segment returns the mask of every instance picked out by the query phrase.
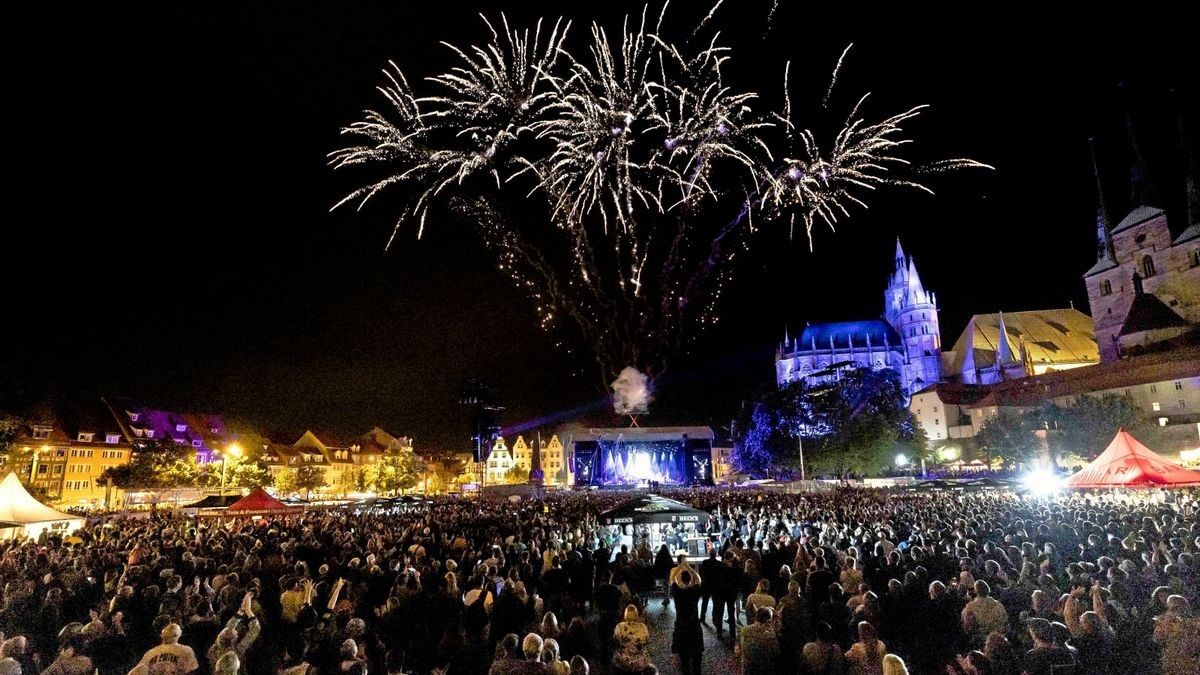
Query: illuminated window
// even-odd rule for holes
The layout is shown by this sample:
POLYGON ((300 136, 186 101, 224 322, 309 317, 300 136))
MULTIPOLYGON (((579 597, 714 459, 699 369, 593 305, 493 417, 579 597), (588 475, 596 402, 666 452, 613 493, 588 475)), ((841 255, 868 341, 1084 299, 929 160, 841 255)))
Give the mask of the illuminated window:
POLYGON ((202 440, 192 440, 191 445, 195 448, 200 448, 202 444, 202 440))
POLYGON ((1161 407, 1160 403, 1156 401, 1157 402, 1152 402, 1151 406, 1153 411, 1160 411, 1161 407))
POLYGON ((94 434, 85 432, 80 432, 78 435, 77 440, 81 442, 92 442, 94 434))
POLYGON ((1147 255, 1142 258, 1142 273, 1143 278, 1148 278, 1154 276, 1156 273, 1155 265, 1151 256, 1147 255))
POLYGON ((1100 294, 1103 296, 1110 295, 1112 292, 1112 288, 1110 280, 1103 280, 1100 285, 1100 294))
POLYGON ((48 438, 50 434, 50 428, 46 427, 34 427, 32 432, 32 436, 34 439, 43 440, 48 438))
POLYGON ((41 474, 46 474, 48 471, 48 467, 44 464, 42 464, 38 466, 38 473, 41 474))
POLYGON ((120 442, 120 436, 117 434, 106 434, 106 443, 115 444, 120 442))

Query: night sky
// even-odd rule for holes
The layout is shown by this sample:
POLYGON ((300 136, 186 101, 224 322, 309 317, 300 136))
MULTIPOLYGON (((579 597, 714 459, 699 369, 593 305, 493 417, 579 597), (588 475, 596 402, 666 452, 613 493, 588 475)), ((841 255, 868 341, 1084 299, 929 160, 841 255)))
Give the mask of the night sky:
MULTIPOLYGON (((377 424, 427 447, 466 448, 466 414, 455 401, 464 378, 480 376, 501 390, 506 425, 591 405, 590 423, 607 423, 592 362, 584 350, 555 350, 526 302, 459 223, 435 222, 420 242, 409 232, 384 252, 395 214, 386 208, 328 213, 354 181, 327 168, 325 154, 339 147, 338 128, 379 103, 380 68, 392 58, 416 80, 450 62, 439 42, 476 43, 488 35, 475 13, 506 11, 513 25, 564 12, 565 3, 513 2, 490 4, 445 2, 71 3, 40 8, 48 15, 22 26, 27 52, 12 64, 8 168, 15 177, 3 239, 5 308, 0 357, 0 405, 12 408, 50 397, 125 395, 165 408, 219 412, 254 424, 285 442, 307 427, 350 436, 377 424)), ((1149 14, 1141 2, 1121 15, 1068 21, 1005 8, 1006 14, 913 15, 898 9, 878 14, 850 5, 783 3, 765 40, 768 0, 724 6, 712 20, 734 51, 726 80, 777 101, 785 59, 793 60, 794 96, 819 102, 841 48, 854 41, 838 87, 845 97, 873 90, 877 115, 929 102, 934 109, 911 127, 919 142, 912 159, 970 156, 998 169, 935 178, 936 195, 885 193, 836 232, 818 231, 814 253, 780 227, 759 233, 754 254, 741 261, 717 328, 700 336, 672 362, 647 423, 725 423, 740 399, 773 380, 773 350, 787 325, 878 316, 896 235, 916 258, 924 284, 939 295, 944 343, 953 343, 971 313, 1087 305, 1081 276, 1094 260, 1094 191, 1086 138, 1098 135, 1115 211, 1128 207, 1127 164, 1118 82, 1124 82, 1162 207, 1181 213, 1183 176, 1170 89, 1194 98, 1198 58, 1183 15, 1149 14)), ((578 42, 593 18, 617 30, 621 15, 640 3, 569 4, 578 42)), ((685 35, 708 10, 708 3, 675 3, 668 20, 685 35)))

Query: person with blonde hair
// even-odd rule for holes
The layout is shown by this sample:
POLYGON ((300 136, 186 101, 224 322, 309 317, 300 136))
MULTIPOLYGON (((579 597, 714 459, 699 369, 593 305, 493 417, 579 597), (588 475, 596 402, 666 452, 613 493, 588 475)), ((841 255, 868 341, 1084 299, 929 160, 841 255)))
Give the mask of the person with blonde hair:
POLYGON ((641 675, 658 672, 651 659, 649 651, 650 639, 648 628, 641 619, 637 607, 631 603, 624 611, 624 620, 617 625, 614 631, 614 638, 616 646, 612 661, 615 672, 622 675, 641 675))
POLYGON ((883 659, 887 652, 885 644, 878 638, 876 629, 870 622, 862 621, 857 625, 859 639, 845 655, 851 675, 881 675, 883 659))
POLYGON ((536 632, 545 640, 550 639, 557 639, 561 632, 556 614, 553 611, 545 613, 539 628, 536 632))
POLYGON ((766 579, 762 579, 757 582, 755 592, 748 596, 746 601, 747 613, 747 619, 752 622, 757 615, 758 608, 769 608, 774 612, 776 605, 776 599, 770 594, 769 583, 766 579))
POLYGON ((903 659, 894 654, 888 654, 884 656, 882 663, 882 675, 909 675, 909 671, 903 659))
POLYGON ((558 642, 552 638, 548 638, 544 640, 541 656, 541 661, 545 664, 550 675, 570 675, 570 668, 569 664, 560 658, 560 648, 558 642))

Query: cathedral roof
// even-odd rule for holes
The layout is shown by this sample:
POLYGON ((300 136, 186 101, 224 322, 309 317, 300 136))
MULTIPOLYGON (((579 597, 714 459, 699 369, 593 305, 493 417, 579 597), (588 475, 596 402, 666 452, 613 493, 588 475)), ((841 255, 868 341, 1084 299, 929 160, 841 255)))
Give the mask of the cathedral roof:
POLYGON ((1177 237, 1173 243, 1177 245, 1196 239, 1200 238, 1200 223, 1196 223, 1191 225, 1187 228, 1177 237))
POLYGON ((1164 211, 1158 208, 1144 205, 1135 207, 1112 231, 1113 235, 1155 218, 1164 215, 1164 211))
MULTIPOLYGON (((1052 365, 1058 363, 1099 363, 1099 357, 1092 319, 1087 315, 1072 308, 1008 312, 1003 315, 1010 351, 1017 351, 1022 342, 1033 365, 1052 365)), ((943 371, 949 373, 961 373, 964 361, 972 360, 975 368, 995 367, 997 350, 1000 345, 1000 314, 974 315, 949 352, 950 362, 944 365, 943 371), (968 356, 968 345, 972 349, 968 356), (969 329, 973 323, 974 331, 969 329)))
POLYGON ((1097 262, 1083 276, 1088 277, 1098 273, 1112 269, 1118 266, 1112 258, 1106 256, 1097 260, 1097 262))
POLYGON ((1150 330, 1175 327, 1184 327, 1188 325, 1178 314, 1154 295, 1147 293, 1143 293, 1136 296, 1130 308, 1119 334, 1123 336, 1150 330))
POLYGON ((871 347, 880 348, 886 343, 893 350, 902 350, 902 339, 892 326, 881 319, 871 320, 810 324, 805 328, 796 345, 799 352, 811 351, 815 343, 816 350, 829 350, 831 338, 836 351, 850 348, 852 337, 854 348, 865 348, 869 339, 871 347))

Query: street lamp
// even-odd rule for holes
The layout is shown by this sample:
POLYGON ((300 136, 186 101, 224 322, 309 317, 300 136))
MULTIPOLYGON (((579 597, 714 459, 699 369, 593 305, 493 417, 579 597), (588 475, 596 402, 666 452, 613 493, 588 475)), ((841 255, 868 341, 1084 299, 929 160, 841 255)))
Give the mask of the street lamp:
POLYGON ((218 452, 222 457, 222 466, 220 492, 221 496, 225 496, 227 461, 228 456, 232 455, 236 457, 241 457, 243 453, 242 448, 236 443, 231 443, 224 453, 218 452))

